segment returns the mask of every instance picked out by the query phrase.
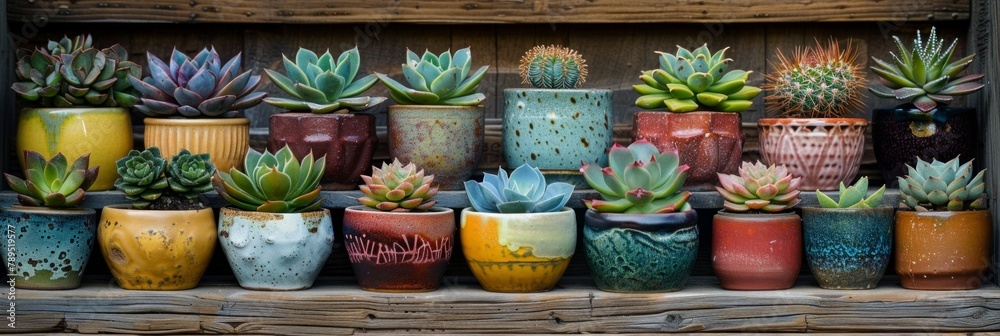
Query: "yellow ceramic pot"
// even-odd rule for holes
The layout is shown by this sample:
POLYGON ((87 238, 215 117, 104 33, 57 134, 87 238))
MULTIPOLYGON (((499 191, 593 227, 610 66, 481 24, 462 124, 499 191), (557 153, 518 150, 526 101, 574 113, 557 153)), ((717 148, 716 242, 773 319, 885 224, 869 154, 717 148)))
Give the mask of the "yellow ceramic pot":
POLYGON ((101 166, 100 171, 96 180, 89 190, 94 191, 113 189, 113 183, 118 177, 115 167, 115 161, 127 155, 133 147, 133 140, 130 116, 125 108, 38 108, 21 110, 17 128, 16 151, 22 167, 24 166, 23 150, 37 151, 48 159, 60 152, 71 161, 90 152, 90 166, 101 166))
POLYGON ((503 214, 478 212, 471 208, 465 208, 461 214, 461 227, 460 232, 463 252, 475 277, 486 290, 496 292, 539 292, 551 290, 565 271, 574 252, 577 239, 577 232, 575 211, 566 207, 562 211, 547 213, 503 214))
POLYGON ((136 210, 127 205, 113 205, 103 208, 97 232, 98 240, 103 257, 120 287, 127 289, 160 290, 182 290, 196 287, 211 260, 216 241, 216 222, 212 209, 170 211, 166 210, 136 210))
POLYGON ((234 167, 238 169, 242 168, 242 163, 249 147, 249 118, 189 119, 145 118, 144 144, 146 148, 154 146, 159 147, 164 157, 168 159, 175 155, 182 149, 187 149, 193 153, 209 153, 212 162, 219 171, 227 172, 234 167))

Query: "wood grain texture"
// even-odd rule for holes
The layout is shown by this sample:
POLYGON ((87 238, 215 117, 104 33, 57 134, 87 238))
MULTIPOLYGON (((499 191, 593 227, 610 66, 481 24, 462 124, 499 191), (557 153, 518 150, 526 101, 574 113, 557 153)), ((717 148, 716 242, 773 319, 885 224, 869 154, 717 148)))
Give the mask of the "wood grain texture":
MULTIPOLYGON (((993 216, 994 239, 993 270, 995 274, 1000 268, 1000 235, 1000 205, 997 200, 997 196, 1000 191, 1000 155, 1000 134, 995 130, 1000 129, 1000 114, 998 114, 1000 101, 1000 5, 996 1, 986 0, 977 0, 973 2, 974 15, 972 21, 973 27, 969 31, 969 53, 975 52, 978 56, 972 70, 967 73, 984 73, 985 88, 972 97, 979 97, 972 106, 977 106, 980 123, 980 133, 982 137, 982 146, 978 155, 980 165, 988 170, 987 187, 987 192, 991 199, 990 206, 993 216)), ((994 277, 994 281, 1000 284, 1000 279, 994 277)))
MULTIPOLYGON (((0 113, 0 172, 7 171, 8 165, 15 166, 12 162, 16 161, 16 150, 14 150, 14 134, 16 118, 14 99, 14 95, 12 90, 5 89, 11 86, 15 77, 13 65, 15 61, 14 48, 14 43, 2 43, 0 46, 0 60, 4 65, 0 70, 0 89, 2 89, 2 94, 0 94, 0 111, 5 111, 0 113)), ((6 16, 8 3, 6 1, 0 5, 0 24, 0 41, 10 41, 10 33, 6 16)), ((7 190, 10 188, 4 183, 0 183, 0 190, 7 190)), ((9 169, 16 169, 14 166, 9 169)))

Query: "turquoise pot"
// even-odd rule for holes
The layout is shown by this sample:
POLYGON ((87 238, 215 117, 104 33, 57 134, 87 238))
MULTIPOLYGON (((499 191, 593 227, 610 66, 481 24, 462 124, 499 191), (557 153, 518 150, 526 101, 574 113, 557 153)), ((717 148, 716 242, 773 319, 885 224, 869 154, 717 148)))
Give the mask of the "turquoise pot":
POLYGON ((584 242, 587 258, 593 279, 601 290, 615 292, 665 292, 681 290, 694 268, 699 243, 697 223, 697 213, 693 210, 678 213, 658 214, 606 214, 588 210, 585 215, 584 242))
POLYGON ((803 240, 807 261, 812 273, 822 288, 833 289, 868 289, 875 288, 886 270, 892 250, 894 218, 894 208, 846 209, 803 208, 803 240))
POLYGON ((92 209, 60 209, 14 206, 0 209, 0 221, 6 229, 6 239, 0 239, 6 255, 7 274, 14 274, 14 287, 24 289, 73 289, 79 287, 81 278, 91 254, 95 239, 96 227, 96 212, 92 209))
POLYGON ((582 188, 590 188, 579 172, 581 162, 594 163, 603 166, 607 166, 607 154, 613 141, 612 90, 557 89, 504 89, 505 100, 502 137, 504 156, 508 167, 515 168, 526 163, 541 169, 549 182, 560 181, 570 183, 582 188))

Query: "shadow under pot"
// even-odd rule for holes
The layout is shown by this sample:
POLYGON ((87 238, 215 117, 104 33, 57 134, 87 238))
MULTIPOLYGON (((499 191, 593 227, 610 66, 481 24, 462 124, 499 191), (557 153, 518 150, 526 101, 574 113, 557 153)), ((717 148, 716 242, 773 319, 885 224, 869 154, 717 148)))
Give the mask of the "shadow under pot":
POLYGON ((588 209, 585 215, 584 242, 587 259, 593 278, 599 289, 614 292, 666 292, 680 290, 684 286, 694 267, 699 245, 697 222, 698 218, 695 210, 675 213, 659 214, 633 214, 601 213, 588 209))
POLYGON ((928 162, 934 160, 947 161, 960 156, 963 163, 975 158, 979 144, 977 114, 975 108, 962 108, 940 107, 928 113, 923 113, 911 105, 888 109, 874 109, 872 120, 872 138, 880 140, 873 143, 874 153, 888 187, 898 187, 897 176, 905 176, 907 172, 906 165, 915 166, 917 157, 928 162))
POLYGON ((242 169, 243 161, 249 148, 249 118, 213 118, 191 119, 161 118, 144 118, 145 126, 143 140, 146 148, 154 146, 158 147, 166 158, 170 158, 179 153, 181 149, 187 149, 193 154, 208 153, 212 162, 219 171, 229 172, 231 168, 242 169))
POLYGON ((863 118, 765 118, 758 120, 760 149, 761 156, 767 164, 785 165, 791 175, 801 177, 800 190, 837 190, 840 183, 851 184, 858 171, 864 151, 865 130, 868 121, 863 118))
POLYGON ((683 113, 644 111, 635 113, 632 134, 634 140, 645 139, 651 142, 661 151, 670 151, 677 150, 681 162, 689 165, 688 176, 684 185, 693 190, 713 190, 718 180, 717 173, 736 174, 742 161, 743 143, 745 136, 742 132, 741 113, 700 111, 683 113))
POLYGON ((479 162, 484 147, 485 125, 485 109, 482 105, 478 106, 395 105, 388 108, 388 127, 390 156, 399 159, 403 164, 412 163, 423 168, 428 175, 433 174, 441 190, 464 190, 463 182, 469 179, 479 162))
POLYGON ((92 209, 60 209, 40 207, 15 206, 0 209, 0 222, 7 230, 7 239, 0 239, 0 245, 7 253, 6 264, 8 268, 7 272, 16 288, 23 289, 58 290, 78 288, 84 271, 90 258, 95 239, 96 225, 96 211, 92 209))
POLYGON ((324 190, 355 190, 361 181, 360 176, 371 172, 371 161, 378 144, 375 124, 376 118, 369 114, 324 114, 302 113, 279 113, 270 115, 269 121, 268 150, 275 152, 288 145, 296 157, 304 157, 311 152, 315 158, 326 156, 324 174, 321 180, 321 185, 324 190))
POLYGON ((713 269, 723 288, 733 290, 775 290, 792 288, 800 272, 802 261, 802 224, 799 216, 794 213, 754 214, 734 213, 720 211, 713 217, 712 258, 713 269))
POLYGON ((910 289, 931 290, 962 290, 979 288, 985 280, 991 261, 992 224, 990 214, 988 210, 968 211, 935 211, 921 212, 900 210, 896 214, 895 228, 896 232, 896 270, 902 287, 910 289))
POLYGON ((822 208, 802 208, 803 238, 807 263, 819 286, 826 289, 871 289, 876 287, 887 269, 892 250, 895 209, 887 207, 860 209, 822 208))

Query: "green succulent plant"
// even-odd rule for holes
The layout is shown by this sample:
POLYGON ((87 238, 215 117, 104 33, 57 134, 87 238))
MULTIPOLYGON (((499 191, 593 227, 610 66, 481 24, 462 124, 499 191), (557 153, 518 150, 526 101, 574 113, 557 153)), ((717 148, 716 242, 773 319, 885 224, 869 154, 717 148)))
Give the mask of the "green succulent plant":
POLYGON ((319 210, 321 203, 319 182, 325 167, 325 156, 315 160, 311 152, 299 161, 287 145, 273 154, 267 151, 263 153, 250 149, 245 157, 244 172, 232 168, 229 173, 219 172, 212 181, 215 190, 232 205, 243 210, 274 213, 299 213, 319 210))
POLYGON ((732 59, 724 57, 728 47, 712 54, 706 44, 692 51, 679 46, 676 54, 659 52, 660 69, 643 71, 640 79, 645 83, 632 86, 641 96, 634 102, 637 106, 647 109, 656 109, 665 107, 672 112, 688 112, 698 110, 704 110, 728 112, 741 112, 746 110, 752 105, 752 99, 760 93, 761 89, 745 84, 752 71, 736 70, 728 70, 728 64, 732 59))
POLYGON ((849 41, 845 49, 841 49, 837 40, 830 39, 826 47, 817 40, 814 46, 797 49, 792 58, 786 57, 779 48, 776 55, 779 62, 771 65, 775 70, 766 76, 768 82, 764 87, 770 94, 766 96, 765 101, 768 111, 781 114, 788 117, 817 118, 845 117, 864 106, 862 89, 866 82, 865 74, 857 63, 857 50, 849 41))
POLYGON ((581 88, 587 77, 587 67, 583 58, 575 50, 555 45, 549 46, 536 46, 527 52, 521 59, 519 67, 521 76, 524 84, 528 84, 536 88, 561 89, 581 88))
POLYGON ((465 187, 472 206, 476 211, 490 213, 532 213, 555 212, 561 211, 569 199, 574 188, 571 184, 560 182, 548 183, 540 170, 527 164, 523 164, 512 172, 509 176, 501 167, 496 175, 485 173, 483 181, 478 183, 474 180, 465 181, 465 187))
POLYGON ((426 211, 432 208, 438 201, 431 199, 438 193, 438 186, 432 186, 434 175, 425 175, 422 169, 418 171, 413 162, 404 166, 396 158, 391 164, 382 163, 381 168, 373 166, 373 172, 371 176, 362 175, 365 184, 359 187, 365 196, 358 198, 359 203, 372 208, 384 211, 404 212, 417 211, 426 211))
POLYGON ((904 177, 899 177, 899 189, 901 196, 900 206, 918 211, 948 211, 977 210, 986 208, 985 193, 985 169, 973 176, 972 160, 959 166, 959 157, 946 162, 941 162, 936 159, 929 163, 917 157, 916 168, 907 165, 908 174, 904 177))
POLYGON ((62 153, 58 153, 48 161, 38 152, 30 151, 24 151, 25 165, 25 180, 9 174, 4 174, 7 182, 11 189, 18 193, 17 197, 20 204, 26 206, 39 206, 59 208, 66 207, 75 207, 82 203, 85 197, 85 192, 96 179, 100 167, 89 167, 89 153, 76 159, 72 165, 67 167, 68 162, 62 153))
POLYGON ((115 162, 120 177, 115 182, 116 189, 121 190, 135 209, 173 210, 199 209, 204 207, 198 200, 199 195, 212 189, 211 181, 216 169, 210 160, 209 154, 193 154, 184 148, 169 161, 163 158, 158 147, 153 146, 141 151, 133 150, 126 156, 115 162))
POLYGON ((839 201, 836 201, 832 198, 818 190, 816 192, 817 199, 822 208, 874 208, 881 205, 886 186, 884 185, 879 189, 866 198, 869 183, 867 177, 863 177, 858 180, 860 181, 847 188, 843 182, 840 183, 839 194, 839 201))
POLYGON ((481 104, 485 99, 485 95, 476 91, 489 66, 483 66, 470 75, 471 65, 471 53, 470 48, 464 48, 456 51, 453 56, 449 50, 439 55, 426 51, 421 58, 415 53, 407 49, 406 63, 402 65, 402 71, 409 87, 404 85, 381 73, 375 73, 380 81, 388 88, 390 96, 399 104, 412 105, 435 105, 476 106, 481 104))
POLYGON ((716 186, 716 190, 724 197, 724 209, 733 212, 759 212, 776 213, 790 209, 800 203, 798 187, 802 178, 790 175, 784 165, 777 166, 773 165, 767 166, 758 161, 755 163, 743 162, 736 175, 717 173, 721 186, 716 186))
POLYGON ((609 167, 603 168, 595 164, 584 164, 580 170, 588 184, 602 195, 600 200, 583 200, 588 208, 604 213, 613 213, 646 214, 680 212, 690 210, 691 206, 686 202, 691 196, 691 192, 680 190, 686 179, 689 166, 680 164, 677 152, 661 152, 651 143, 643 138, 630 144, 627 148, 617 144, 613 145, 608 154, 609 167))
POLYGON ((59 56, 57 55, 71 53, 80 50, 92 48, 93 40, 90 34, 80 35, 76 36, 72 39, 65 35, 60 41, 49 40, 47 44, 47 50, 50 55, 59 56))
POLYGON ((282 54, 283 63, 287 77, 273 70, 265 69, 265 72, 275 85, 293 97, 291 98, 265 98, 263 101, 274 106, 292 111, 309 111, 313 113, 328 113, 344 109, 359 111, 369 109, 385 101, 386 97, 358 97, 376 83, 377 77, 373 74, 354 80, 360 68, 360 57, 357 47, 344 52, 335 60, 328 50, 321 56, 307 49, 300 48, 296 54, 294 63, 282 54))
POLYGON ((213 190, 211 179, 216 170, 215 166, 211 162, 209 154, 205 153, 199 154, 192 154, 186 149, 182 149, 179 154, 173 157, 168 167, 167 181, 172 191, 176 194, 187 199, 196 199, 200 194, 213 190))
POLYGON ((116 168, 120 176, 115 182, 114 186, 125 194, 125 198, 129 200, 136 209, 148 209, 152 202, 156 201, 168 190, 169 183, 164 173, 167 169, 167 160, 162 158, 159 148, 154 146, 141 151, 131 150, 128 155, 116 161, 116 168))

